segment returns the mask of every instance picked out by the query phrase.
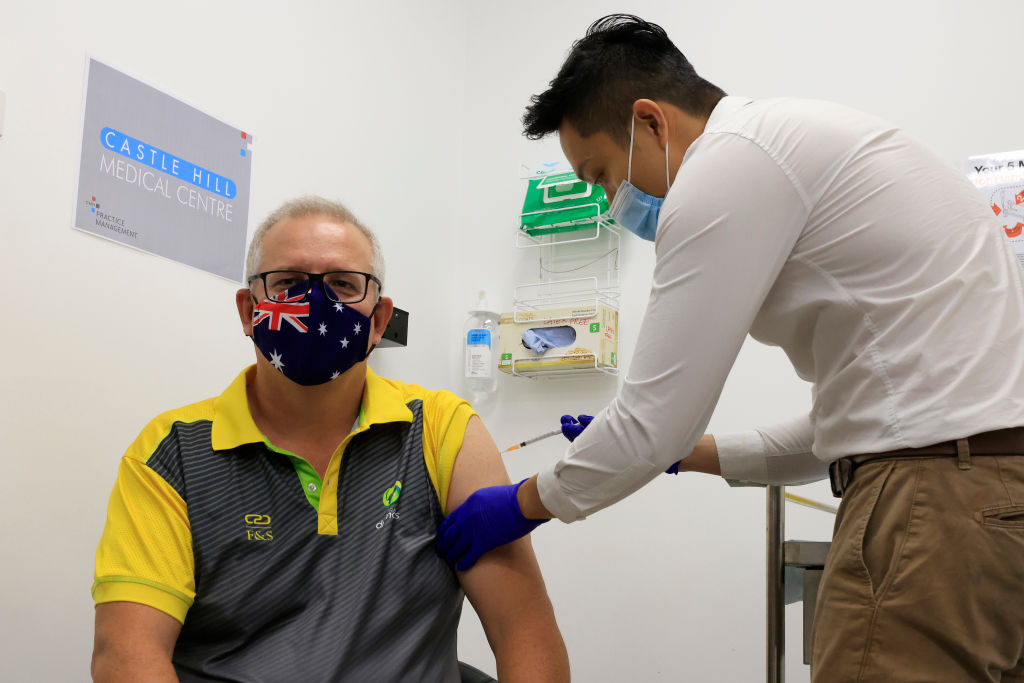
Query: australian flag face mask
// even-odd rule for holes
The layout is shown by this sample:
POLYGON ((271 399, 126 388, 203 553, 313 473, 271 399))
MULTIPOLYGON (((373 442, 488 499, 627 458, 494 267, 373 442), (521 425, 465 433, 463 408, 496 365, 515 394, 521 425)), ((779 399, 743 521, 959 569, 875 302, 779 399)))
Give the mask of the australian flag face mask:
POLYGON ((253 341, 265 358, 289 379, 303 386, 319 385, 336 378, 369 355, 368 340, 373 320, 349 305, 333 302, 326 297, 321 282, 304 282, 276 296, 256 304, 253 313, 253 341))

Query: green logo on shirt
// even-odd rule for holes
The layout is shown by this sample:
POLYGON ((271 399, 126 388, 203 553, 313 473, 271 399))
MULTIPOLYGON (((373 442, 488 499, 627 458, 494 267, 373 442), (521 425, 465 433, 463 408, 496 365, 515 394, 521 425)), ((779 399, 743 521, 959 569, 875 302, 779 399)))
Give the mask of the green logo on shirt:
POLYGON ((395 504, 398 500, 400 495, 402 486, 400 481, 396 481, 394 485, 386 490, 383 495, 383 505, 388 508, 395 504))

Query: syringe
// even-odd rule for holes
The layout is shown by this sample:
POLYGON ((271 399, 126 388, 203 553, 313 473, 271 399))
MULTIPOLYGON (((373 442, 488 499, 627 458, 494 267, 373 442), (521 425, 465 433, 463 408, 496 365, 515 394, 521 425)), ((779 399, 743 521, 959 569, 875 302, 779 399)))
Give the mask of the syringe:
POLYGON ((524 441, 509 447, 502 452, 505 453, 518 449, 553 436, 561 435, 562 433, 561 429, 559 428, 524 441))

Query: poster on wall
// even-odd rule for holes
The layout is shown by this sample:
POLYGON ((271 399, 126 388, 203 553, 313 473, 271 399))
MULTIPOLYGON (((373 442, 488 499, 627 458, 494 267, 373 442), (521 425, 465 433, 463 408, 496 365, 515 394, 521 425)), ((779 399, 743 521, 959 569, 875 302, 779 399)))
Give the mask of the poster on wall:
POLYGON ((1020 263, 1024 268, 1024 149, 1019 151, 973 156, 967 159, 964 170, 968 177, 984 196, 988 205, 1001 223, 1003 231, 1009 240, 1020 263))
POLYGON ((94 59, 88 59, 80 163, 72 227, 236 281, 242 280, 250 191, 252 136, 179 100, 94 59))

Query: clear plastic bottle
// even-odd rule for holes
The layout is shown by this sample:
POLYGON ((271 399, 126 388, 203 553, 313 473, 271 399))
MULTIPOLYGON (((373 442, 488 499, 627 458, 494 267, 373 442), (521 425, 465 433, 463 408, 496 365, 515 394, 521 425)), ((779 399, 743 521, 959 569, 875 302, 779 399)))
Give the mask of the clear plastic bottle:
POLYGON ((474 308, 469 311, 470 315, 466 322, 463 335, 464 355, 464 380, 469 400, 474 404, 487 400, 496 392, 497 386, 495 353, 497 345, 498 314, 491 310, 484 291, 480 291, 474 308))

